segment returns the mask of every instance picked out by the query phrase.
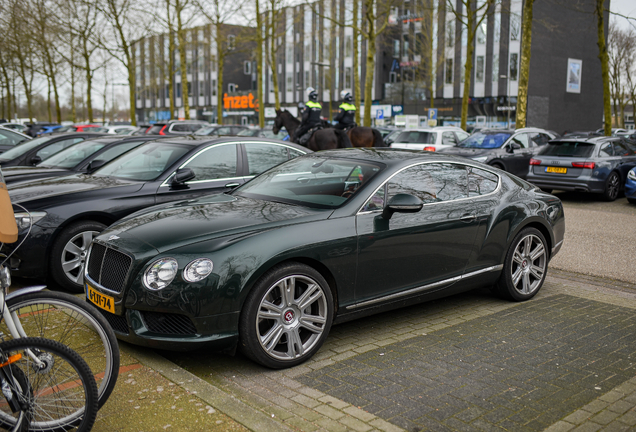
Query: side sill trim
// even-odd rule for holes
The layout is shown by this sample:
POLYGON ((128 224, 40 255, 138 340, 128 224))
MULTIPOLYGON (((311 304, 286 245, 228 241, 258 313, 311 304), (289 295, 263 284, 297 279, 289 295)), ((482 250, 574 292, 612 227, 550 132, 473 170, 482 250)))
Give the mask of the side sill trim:
POLYGON ((423 292, 442 286, 456 282, 460 280, 476 276, 488 272, 499 271, 503 269, 503 264, 492 266, 459 276, 430 284, 414 288, 408 290, 359 303, 354 304, 346 307, 347 310, 352 310, 382 302, 388 301, 423 292))

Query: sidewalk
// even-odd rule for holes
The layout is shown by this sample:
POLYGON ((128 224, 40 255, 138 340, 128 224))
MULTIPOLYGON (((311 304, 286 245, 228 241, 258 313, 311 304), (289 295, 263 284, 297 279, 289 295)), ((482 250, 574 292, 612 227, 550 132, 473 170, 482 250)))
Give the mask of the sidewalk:
POLYGON ((122 344, 124 368, 115 391, 99 415, 94 431, 215 431, 238 430, 271 431, 298 430, 358 431, 469 430, 560 431, 633 430, 636 426, 636 337, 636 285, 552 270, 541 292, 530 302, 514 303, 499 300, 486 291, 469 293, 335 326, 317 356, 298 367, 278 372, 261 368, 241 356, 163 353, 122 344))

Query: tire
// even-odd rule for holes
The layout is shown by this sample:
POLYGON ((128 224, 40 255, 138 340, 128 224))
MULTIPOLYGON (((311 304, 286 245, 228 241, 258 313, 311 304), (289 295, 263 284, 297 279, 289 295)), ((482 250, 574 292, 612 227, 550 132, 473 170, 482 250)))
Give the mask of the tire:
POLYGON ((611 172, 608 177, 606 181, 605 190, 602 195, 604 200, 610 202, 616 200, 619 194, 620 188, 620 176, 615 172, 611 172))
MULTIPOLYGON (((26 406, 33 398, 33 391, 23 371, 19 368, 8 365, 2 368, 4 373, 2 377, 2 390, 5 398, 5 402, 2 407, 1 411, 6 412, 12 411, 8 406, 9 400, 5 391, 9 390, 13 400, 22 406, 26 406)), ((28 431, 27 410, 21 408, 19 411, 10 413, 14 416, 14 422, 12 425, 0 423, 4 427, 10 427, 9 432, 23 432, 28 431)))
POLYGON ((525 301, 535 296, 540 289, 546 277, 549 258, 546 240, 541 232, 534 228, 525 228, 516 235, 507 252, 502 273, 497 283, 498 294, 506 299, 514 301, 525 301))
MULTIPOLYGON (((79 432, 90 431, 95 421, 98 409, 97 386, 90 369, 84 360, 75 352, 59 342, 40 338, 20 338, 1 343, 0 349, 7 357, 20 354, 21 358, 11 364, 12 369, 18 368, 24 373, 32 390, 33 397, 28 402, 27 417, 30 417, 29 431, 65 431, 74 428, 79 432), (43 363, 41 368, 29 355, 34 354, 43 363)), ((0 409, 0 426, 10 428, 14 426, 16 419, 3 405, 0 409)))
MULTIPOLYGON (((115 386, 118 377, 120 362, 120 351, 116 337, 112 329, 106 320, 96 308, 72 295, 64 293, 47 291, 41 291, 10 298, 6 304, 13 317, 14 321, 18 319, 27 336, 45 337, 63 343, 76 352, 86 361, 96 378, 98 389, 98 403, 99 409, 107 401, 115 386)), ((4 321, 0 325, 0 329, 6 337, 10 337, 10 333, 4 321)))
POLYGON ((489 164, 491 166, 495 168, 499 169, 503 171, 506 171, 505 166, 504 168, 503 164, 496 162, 489 164))
POLYGON ((52 279, 63 288, 74 293, 84 293, 84 288, 83 283, 84 279, 83 275, 88 249, 93 238, 106 228, 104 224, 92 221, 82 221, 70 225, 62 230, 58 237, 54 241, 51 253, 50 269, 52 279))
POLYGON ((307 360, 317 352, 328 335, 333 319, 334 308, 333 299, 329 285, 319 272, 309 266, 298 263, 286 263, 273 268, 262 276, 249 294, 243 308, 239 325, 239 347, 247 357, 264 366, 274 369, 293 367, 307 360), (285 299, 285 291, 289 291, 292 295, 285 299))

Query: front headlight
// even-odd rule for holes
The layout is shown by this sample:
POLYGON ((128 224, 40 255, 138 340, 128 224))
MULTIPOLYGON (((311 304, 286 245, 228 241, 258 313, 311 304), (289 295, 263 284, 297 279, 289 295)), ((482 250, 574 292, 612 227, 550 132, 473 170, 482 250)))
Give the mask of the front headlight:
POLYGON ((172 258, 162 258, 152 263, 144 273, 143 282, 145 287, 151 290, 159 290, 168 286, 173 280, 177 274, 178 270, 178 265, 176 260, 172 258))
POLYGON ((19 212, 14 214, 15 219, 19 230, 26 229, 32 225, 36 223, 48 214, 45 212, 19 212))
POLYGON ((183 277, 186 281, 191 282, 197 282, 203 279, 209 275, 212 271, 213 267, 213 263, 210 259, 204 258, 199 258, 189 263, 185 268, 183 272, 183 277))
POLYGON ((488 156, 480 156, 482 157, 477 157, 471 159, 478 162, 485 162, 488 158, 488 156))
POLYGON ((632 180, 636 181, 636 170, 634 169, 633 169, 629 171, 627 177, 632 180))

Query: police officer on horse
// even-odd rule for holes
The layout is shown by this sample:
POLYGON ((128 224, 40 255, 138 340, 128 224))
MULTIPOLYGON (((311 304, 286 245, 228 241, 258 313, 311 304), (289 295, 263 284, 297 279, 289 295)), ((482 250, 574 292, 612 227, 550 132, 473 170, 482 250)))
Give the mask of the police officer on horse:
POLYGON ((342 130, 347 130, 351 128, 356 126, 355 119, 356 106, 352 102, 352 98, 351 94, 347 91, 343 90, 340 94, 343 101, 339 107, 339 112, 333 120, 339 123, 333 127, 342 130))
POLYGON ((305 139, 302 137, 313 128, 320 127, 322 124, 321 114, 322 106, 317 101, 318 95, 315 89, 309 86, 306 91, 308 99, 302 112, 302 118, 301 123, 296 132, 295 141, 300 144, 306 143, 312 137, 310 136, 305 139))

